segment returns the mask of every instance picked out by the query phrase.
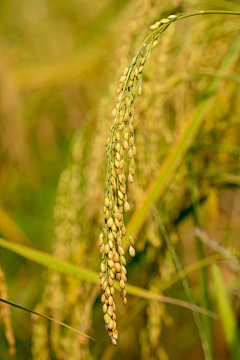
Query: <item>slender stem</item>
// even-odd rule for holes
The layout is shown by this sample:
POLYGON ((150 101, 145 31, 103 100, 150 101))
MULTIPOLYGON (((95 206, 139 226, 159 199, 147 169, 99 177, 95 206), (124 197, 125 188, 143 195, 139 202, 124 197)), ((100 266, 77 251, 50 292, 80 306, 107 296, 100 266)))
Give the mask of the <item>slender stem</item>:
POLYGON ((143 43, 141 47, 153 36, 158 33, 160 29, 162 32, 163 33, 171 24, 172 23, 178 20, 194 16, 203 15, 218 15, 216 14, 223 15, 240 15, 240 11, 236 11, 218 10, 199 10, 201 11, 191 12, 193 13, 182 14, 178 15, 175 19, 171 19, 169 23, 165 24, 163 24, 160 26, 150 34, 147 36, 143 43))
POLYGON ((193 16, 200 15, 220 14, 231 15, 240 15, 240 13, 239 11, 235 11, 217 10, 200 10, 195 12, 184 14, 177 16, 176 20, 177 20, 193 16))

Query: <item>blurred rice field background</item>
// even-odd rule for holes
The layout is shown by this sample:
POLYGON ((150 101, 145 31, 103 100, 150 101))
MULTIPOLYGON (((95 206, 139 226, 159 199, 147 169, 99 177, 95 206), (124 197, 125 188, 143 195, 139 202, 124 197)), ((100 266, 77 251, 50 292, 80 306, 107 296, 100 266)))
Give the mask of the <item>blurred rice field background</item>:
MULTIPOLYGON (((50 253, 75 265, 99 272, 100 256, 97 244, 103 223, 102 207, 104 199, 107 165, 105 145, 111 123, 111 111, 115 104, 118 79, 150 31, 149 26, 165 16, 206 9, 220 9, 240 11, 240 1, 150 0, 91 0, 48 1, 44 0, 1 0, 0 5, 0 203, 0 236, 5 239, 50 253)), ((127 226, 136 243, 136 258, 127 257, 128 283, 157 293, 188 302, 164 238, 149 207, 151 201, 155 204, 184 268, 197 305, 219 314, 218 320, 200 315, 212 358, 216 360, 239 359, 240 351, 238 328, 240 316, 238 261, 240 224, 240 143, 240 90, 240 17, 212 15, 182 20, 170 26, 155 48, 143 74, 143 94, 136 102, 135 114, 137 155, 135 183, 127 188, 131 211, 126 217, 127 226), (194 236, 192 228, 197 226, 203 228, 214 241, 214 247, 207 239, 207 245, 194 236), (194 122, 197 127, 184 142, 184 130, 194 122), (171 165, 170 157, 174 149, 178 149, 176 161, 171 165), (209 266, 201 268, 204 257, 209 266)), ((96 339, 96 343, 57 324, 38 318, 18 309, 11 308, 12 325, 16 342, 16 360, 142 359, 181 360, 204 359, 192 312, 181 307, 128 295, 128 306, 123 308, 120 299, 116 300, 120 340, 116 348, 111 345, 105 331, 100 299, 100 286, 60 272, 51 270, 1 247, 0 262, 5 274, 9 300, 28 309, 32 309, 77 328, 96 339)), ((4 324, 0 321, 0 359, 11 359, 4 324)))

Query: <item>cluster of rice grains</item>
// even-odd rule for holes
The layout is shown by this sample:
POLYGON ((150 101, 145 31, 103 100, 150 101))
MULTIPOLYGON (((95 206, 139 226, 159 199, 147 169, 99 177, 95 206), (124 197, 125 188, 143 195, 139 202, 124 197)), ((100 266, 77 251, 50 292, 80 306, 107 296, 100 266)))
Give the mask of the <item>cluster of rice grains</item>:
MULTIPOLYGON (((84 241, 87 232, 91 225, 92 214, 88 215, 87 212, 88 196, 89 190, 84 187, 89 184, 84 180, 88 175, 83 170, 85 167, 85 156, 89 134, 90 120, 86 125, 81 127, 81 131, 76 131, 70 151, 70 157, 68 166, 61 174, 58 187, 57 196, 54 212, 55 238, 53 254, 58 257, 75 264, 90 267, 92 259, 93 253, 89 256, 92 245, 89 241, 84 241), (81 214, 87 214, 87 220, 81 214)), ((97 286, 88 282, 80 280, 74 277, 66 277, 56 271, 49 274, 41 301, 37 306, 36 311, 42 313, 66 323, 70 322, 73 327, 80 328, 83 332, 87 333, 91 327, 91 313, 94 301, 97 296, 98 290, 97 286)), ((78 360, 91 359, 88 339, 54 323, 48 324, 45 320, 38 317, 34 317, 34 322, 32 344, 32 354, 34 360, 50 360, 52 352, 57 359, 66 360, 73 360, 77 358, 78 360)))
POLYGON ((106 191, 103 210, 105 219, 102 233, 100 234, 98 243, 102 257, 102 261, 100 267, 100 284, 104 292, 102 298, 105 327, 111 339, 113 345, 117 345, 118 333, 116 329, 116 316, 115 312, 116 308, 114 301, 115 291, 113 285, 115 277, 119 282, 123 304, 127 304, 125 284, 127 280, 126 260, 124 256, 124 251, 122 245, 123 238, 126 236, 129 241, 129 255, 135 257, 134 240, 127 232, 123 219, 123 212, 130 212, 130 206, 127 200, 126 187, 125 162, 127 156, 129 161, 128 176, 128 183, 132 184, 134 179, 135 171, 135 161, 136 151, 134 135, 134 105, 136 97, 142 95, 142 72, 145 64, 149 59, 151 54, 151 50, 156 46, 160 37, 166 29, 178 17, 175 15, 171 15, 166 19, 162 19, 149 28, 155 32, 146 38, 146 42, 151 39, 149 44, 144 43, 138 53, 136 53, 130 65, 123 70, 116 93, 118 97, 116 106, 112 111, 111 115, 113 119, 113 123, 110 129, 110 133, 106 143, 106 154, 108 161, 106 191))

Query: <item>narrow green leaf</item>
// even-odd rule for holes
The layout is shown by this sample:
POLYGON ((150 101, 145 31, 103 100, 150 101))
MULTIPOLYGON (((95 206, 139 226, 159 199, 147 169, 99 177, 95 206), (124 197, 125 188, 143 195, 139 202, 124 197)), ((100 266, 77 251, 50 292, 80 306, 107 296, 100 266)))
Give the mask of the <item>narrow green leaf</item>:
POLYGON ((208 151, 220 153, 226 153, 236 155, 240 155, 240 147, 236 146, 227 145, 221 144, 201 144, 194 146, 194 149, 208 151))
MULTIPOLYGON (((232 184, 230 185, 240 186, 240 179, 238 175, 236 175, 224 172, 220 170, 210 169, 211 170, 207 170, 204 174, 201 175, 202 178, 206 178, 213 179, 215 183, 219 183, 219 184, 223 183, 232 184)), ((233 168, 235 169, 231 169, 231 171, 239 172, 239 168, 233 168)))
POLYGON ((203 242, 210 247, 220 255, 224 258, 230 261, 231 261, 231 265, 233 266, 233 269, 240 273, 240 262, 236 256, 232 254, 232 253, 229 248, 225 248, 217 242, 212 239, 202 230, 198 228, 193 229, 193 231, 196 238, 203 242))
MULTIPOLYGON (((185 267, 183 270, 186 276, 191 274, 194 272, 199 270, 204 267, 211 265, 219 260, 223 259, 222 258, 220 255, 216 254, 213 255, 208 257, 207 257, 185 267)), ((181 280, 179 274, 176 272, 169 280, 164 282, 161 284, 160 285, 160 290, 163 291, 169 288, 176 283, 181 280)))
POLYGON ((33 314, 48 320, 59 324, 64 327, 68 328, 68 329, 78 333, 94 341, 96 341, 95 339, 77 329, 68 325, 57 320, 52 318, 45 315, 43 315, 32 310, 30 310, 14 303, 8 301, 1 298, 0 297, 0 302, 2 302, 10 305, 17 308, 33 314))
POLYGON ((225 286, 223 280, 221 272, 219 268, 216 264, 213 264, 211 268, 212 268, 212 273, 214 285, 215 292, 215 296, 222 325, 227 345, 228 345, 229 351, 233 360, 240 360, 240 351, 239 334, 238 330, 237 321, 232 308, 230 299, 225 286))
MULTIPOLYGON (((195 226, 200 226, 201 221, 200 208, 200 200, 197 182, 196 181, 194 162, 192 151, 189 152, 187 159, 188 169, 190 184, 190 188, 191 198, 193 209, 193 221, 195 226)), ((211 310, 211 303, 209 293, 208 279, 207 268, 203 267, 200 271, 200 284, 202 291, 201 302, 203 306, 209 310, 211 310)), ((211 357, 213 357, 213 322, 210 318, 204 317, 202 319, 203 324, 203 328, 205 332, 207 341, 208 342, 209 350, 211 357)), ((196 243, 198 259, 201 260, 205 258, 205 251, 202 242, 196 237, 196 243)))
MULTIPOLYGON (((89 281, 98 284, 99 282, 99 277, 97 272, 73 265, 66 261, 58 258, 50 254, 45 253, 39 250, 34 249, 0 238, 0 247, 7 249, 24 257, 39 264, 46 266, 50 268, 67 274, 74 275, 81 279, 85 281, 89 281)), ((190 304, 187 302, 169 297, 161 295, 139 287, 128 284, 127 283, 126 288, 128 293, 142 298, 163 302, 180 306, 189 309, 193 311, 198 312, 210 317, 217 318, 216 314, 198 306, 190 304)), ((114 288, 118 291, 120 291, 119 285, 117 281, 114 281, 114 288)))
POLYGON ((91 282, 95 283, 99 283, 99 277, 97 272, 72 265, 72 264, 64 260, 58 258, 52 255, 39 250, 28 247, 24 245, 19 244, 0 238, 0 246, 11 251, 16 253, 30 260, 40 264, 51 268, 52 269, 73 275, 77 275, 80 279, 91 282))

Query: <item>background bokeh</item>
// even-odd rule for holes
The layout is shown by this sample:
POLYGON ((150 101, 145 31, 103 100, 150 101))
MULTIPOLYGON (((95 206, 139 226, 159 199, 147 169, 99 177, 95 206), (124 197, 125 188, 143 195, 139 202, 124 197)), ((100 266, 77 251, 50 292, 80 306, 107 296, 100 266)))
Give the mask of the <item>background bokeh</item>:
MULTIPOLYGON (((129 63, 149 31, 149 26, 155 21, 172 13, 184 13, 204 8, 213 9, 240 10, 240 1, 193 1, 107 0, 97 1, 76 0, 62 1, 32 0, 11 1, 1 0, 0 5, 0 145, 0 234, 3 238, 45 251, 84 267, 98 271, 100 262, 97 241, 103 222, 102 207, 105 189, 106 170, 105 143, 111 121, 110 114, 116 100, 115 95, 118 80, 124 67, 129 63)), ((211 98, 211 105, 198 135, 157 205, 182 262, 186 266, 196 261, 199 256, 192 230, 198 212, 198 223, 223 245, 239 250, 240 213, 239 144, 240 127, 239 92, 240 52, 233 49, 240 48, 240 31, 239 18, 214 16, 206 16, 179 22, 170 27, 154 50, 143 77, 143 95, 136 103, 136 141, 138 150, 136 179, 128 194, 132 210, 126 218, 126 223, 144 196, 145 191, 188 119, 195 116, 195 109, 205 99, 211 98), (212 94, 208 91, 214 79, 221 79, 216 92, 212 94), (222 70, 222 63, 235 51, 230 67, 222 70), (198 200, 194 207, 194 192, 198 200)), ((9 299, 16 303, 70 324, 98 339, 96 344, 45 320, 33 319, 29 314, 17 309, 12 309, 12 321, 17 347, 16 360, 102 359, 204 359, 191 311, 174 306, 169 306, 129 296, 129 304, 125 309, 117 299, 120 339, 117 349, 109 344, 102 317, 99 287, 48 270, 1 248, 0 261, 5 272, 9 299)), ((176 271, 153 216, 150 213, 136 240, 137 257, 133 260, 128 259, 128 278, 130 283, 161 293, 176 271)), ((209 304, 204 303, 201 272, 189 275, 194 297, 200 305, 216 311, 211 275, 207 272, 209 304)), ((231 359, 219 321, 210 324, 214 359, 231 359)), ((220 263, 237 319, 239 319, 238 278, 228 265, 220 263)), ((10 360, 4 326, 0 322, 0 358, 10 360)), ((181 284, 177 283, 163 292, 169 296, 186 299, 181 284)), ((214 250, 205 246, 205 254, 212 254, 214 250)))

